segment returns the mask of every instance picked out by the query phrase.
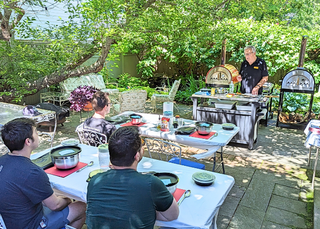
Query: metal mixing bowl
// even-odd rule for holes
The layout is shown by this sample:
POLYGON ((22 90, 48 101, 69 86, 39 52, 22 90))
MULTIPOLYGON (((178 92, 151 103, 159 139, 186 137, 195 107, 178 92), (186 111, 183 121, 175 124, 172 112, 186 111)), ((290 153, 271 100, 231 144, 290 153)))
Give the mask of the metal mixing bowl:
POLYGON ((134 125, 139 125, 142 121, 142 116, 138 114, 132 114, 130 115, 131 121, 131 123, 134 125))
POLYGON ((76 153, 78 154, 68 156, 54 157, 53 156, 54 162, 54 163, 57 169, 61 169, 64 170, 73 168, 77 166, 79 161, 79 153, 76 153))
POLYGON ((211 127, 213 126, 213 123, 209 122, 201 121, 200 122, 196 122, 195 124, 197 129, 198 134, 201 135, 209 135, 211 131, 211 127))
POLYGON ((50 153, 51 153, 52 160, 57 169, 59 169, 64 170, 73 168, 77 166, 79 162, 79 155, 81 151, 81 148, 77 146, 58 146, 60 147, 53 148, 50 153), (71 152, 66 152, 67 150, 71 152))

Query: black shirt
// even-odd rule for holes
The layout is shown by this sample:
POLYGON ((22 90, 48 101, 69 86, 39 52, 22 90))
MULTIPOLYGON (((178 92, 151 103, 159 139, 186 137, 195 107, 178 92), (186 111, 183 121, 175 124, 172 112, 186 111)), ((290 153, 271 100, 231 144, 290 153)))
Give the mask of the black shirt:
MULTIPOLYGON (((240 88, 241 93, 252 93, 252 89, 258 84, 263 77, 268 76, 268 72, 267 68, 266 63, 263 59, 257 57, 256 61, 251 65, 249 64, 247 60, 244 61, 241 66, 240 70, 240 74, 242 78, 241 85, 241 90, 240 88)), ((258 93, 258 94, 262 94, 262 87, 260 87, 258 93)))

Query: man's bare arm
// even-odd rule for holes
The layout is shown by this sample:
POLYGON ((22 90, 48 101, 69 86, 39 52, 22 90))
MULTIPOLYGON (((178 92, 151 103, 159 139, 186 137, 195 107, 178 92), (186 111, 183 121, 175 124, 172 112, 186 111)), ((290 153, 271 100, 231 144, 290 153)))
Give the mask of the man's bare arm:
POLYGON ((171 221, 177 219, 179 215, 179 207, 174 198, 173 201, 171 205, 166 211, 162 212, 157 211, 156 218, 157 220, 166 221, 171 221))
POLYGON ((70 198, 57 196, 53 193, 51 196, 44 200, 43 199, 43 204, 49 208, 50 210, 55 211, 59 211, 63 209, 69 205, 72 202, 70 198))

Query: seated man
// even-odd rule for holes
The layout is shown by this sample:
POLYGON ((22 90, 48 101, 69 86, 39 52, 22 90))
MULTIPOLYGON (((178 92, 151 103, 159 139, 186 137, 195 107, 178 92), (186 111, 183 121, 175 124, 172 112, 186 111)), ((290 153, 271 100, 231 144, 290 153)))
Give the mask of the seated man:
POLYGON ((137 172, 137 164, 141 161, 144 152, 139 134, 137 128, 133 126, 121 127, 112 134, 109 140, 109 149, 112 168, 106 172, 98 174, 91 179, 88 185, 87 200, 87 220, 86 222, 88 229, 110 228, 122 228, 153 229, 155 220, 169 221, 177 219, 179 214, 179 208, 175 200, 161 180, 156 177, 149 174, 141 174, 137 172))
POLYGON ((84 123, 83 128, 88 130, 92 130, 105 134, 107 137, 108 140, 110 136, 116 129, 116 127, 112 124, 105 120, 105 116, 110 112, 110 100, 108 96, 108 93, 100 92, 102 91, 98 91, 93 95, 92 104, 93 108, 95 111, 94 115, 90 118, 86 119, 84 123))
POLYGON ((0 213, 2 216, 5 224, 8 229, 15 228, 42 229, 40 228, 53 229, 60 229, 66 224, 80 229, 83 225, 85 221, 85 214, 86 204, 82 202, 72 202, 72 200, 66 197, 56 196, 51 187, 47 174, 30 160, 31 152, 39 146, 39 139, 34 121, 26 118, 19 118, 5 124, 1 129, 2 140, 11 152, 0 157, 0 213))

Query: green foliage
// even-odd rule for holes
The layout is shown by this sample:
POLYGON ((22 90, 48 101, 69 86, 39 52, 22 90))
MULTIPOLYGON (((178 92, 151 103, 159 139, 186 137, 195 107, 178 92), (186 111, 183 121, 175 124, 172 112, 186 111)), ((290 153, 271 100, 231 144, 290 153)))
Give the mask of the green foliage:
MULTIPOLYGON (((32 39, 29 44, 16 41, 0 44, 0 96, 16 90, 17 99, 30 92, 26 89, 30 81, 44 77, 60 71, 65 67, 71 69, 92 54, 99 52, 106 44, 107 39, 111 37, 115 41, 108 53, 110 59, 117 58, 119 53, 132 53, 137 55, 139 62, 137 69, 142 76, 142 83, 131 77, 120 77, 119 82, 123 87, 148 86, 152 80, 159 64, 164 60, 169 61, 172 65, 173 78, 182 77, 189 81, 188 76, 193 75, 196 79, 203 77, 212 66, 219 65, 216 61, 221 51, 221 43, 224 38, 228 39, 227 49, 229 56, 227 62, 234 62, 238 68, 243 59, 243 48, 247 45, 255 45, 258 51, 258 55, 266 60, 271 78, 279 70, 287 71, 297 66, 301 35, 308 35, 307 57, 304 66, 314 73, 316 82, 320 82, 320 61, 318 55, 312 55, 320 49, 319 20, 319 2, 314 0, 295 0, 291 1, 281 0, 277 1, 267 0, 262 2, 257 0, 233 1, 225 1, 222 5, 221 0, 191 0, 161 1, 133 0, 90 0, 86 1, 54 0, 54 2, 68 2, 66 10, 71 13, 68 21, 62 21, 60 26, 48 24, 48 28, 33 27, 32 24, 36 18, 25 17, 16 28, 16 34, 23 38, 32 39), (41 40, 42 47, 37 47, 41 40)), ((41 4, 42 0, 27 0, 28 4, 41 4)), ((109 72, 103 71, 104 79, 108 82, 109 72)), ((49 85, 57 83, 48 79, 49 85)), ((1 11, 4 4, 0 4, 1 11)))
POLYGON ((131 74, 125 73, 123 74, 121 74, 118 78, 118 83, 119 87, 126 88, 130 89, 138 86, 147 86, 148 84, 148 82, 147 81, 143 81, 139 78, 137 77, 133 77, 129 75, 131 74))
MULTIPOLYGON (((284 95, 282 107, 282 112, 288 113, 294 113, 305 114, 309 109, 309 107, 311 96, 312 95, 300 93, 290 93, 284 92, 284 95)), ((315 94, 312 106, 312 112, 316 114, 320 114, 320 95, 315 94)), ((277 110, 279 105, 279 99, 275 98, 273 100, 273 104, 274 110, 277 110)))
POLYGON ((180 88, 177 93, 175 99, 175 101, 182 103, 188 104, 192 104, 191 103, 190 97, 196 92, 201 90, 200 89, 205 87, 205 83, 203 79, 195 79, 194 76, 190 75, 192 76, 188 76, 186 80, 182 80, 182 82, 180 88))

